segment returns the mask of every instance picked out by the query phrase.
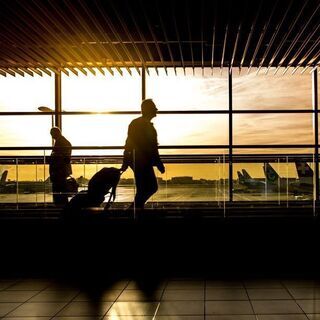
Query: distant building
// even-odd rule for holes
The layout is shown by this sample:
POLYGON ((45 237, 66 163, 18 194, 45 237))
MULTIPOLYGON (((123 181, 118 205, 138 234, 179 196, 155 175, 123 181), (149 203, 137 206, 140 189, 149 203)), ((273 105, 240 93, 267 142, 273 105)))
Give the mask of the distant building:
POLYGON ((191 184, 195 181, 193 181, 193 177, 187 176, 182 176, 178 177, 173 177, 171 178, 171 182, 174 184, 191 184))
POLYGON ((166 182, 162 179, 164 178, 158 177, 157 176, 157 180, 158 184, 162 184, 166 182))
POLYGON ((127 178, 122 178, 119 183, 121 185, 132 185, 134 184, 134 180, 133 178, 129 178, 125 179, 127 178))

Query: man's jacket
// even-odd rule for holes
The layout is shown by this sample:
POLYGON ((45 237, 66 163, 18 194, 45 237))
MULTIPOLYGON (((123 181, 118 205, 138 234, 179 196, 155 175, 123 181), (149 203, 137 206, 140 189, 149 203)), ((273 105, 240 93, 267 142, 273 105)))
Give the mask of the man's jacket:
POLYGON ((158 166, 161 161, 159 155, 158 148, 157 133, 152 123, 148 120, 142 117, 139 117, 131 122, 128 129, 128 135, 125 146, 124 157, 124 164, 132 167, 136 166, 140 167, 149 166, 158 166))
POLYGON ((49 164, 50 162, 49 171, 51 180, 60 180, 64 179, 69 176, 72 172, 71 165, 71 156, 72 148, 71 143, 63 136, 59 136, 55 141, 50 158, 49 164))

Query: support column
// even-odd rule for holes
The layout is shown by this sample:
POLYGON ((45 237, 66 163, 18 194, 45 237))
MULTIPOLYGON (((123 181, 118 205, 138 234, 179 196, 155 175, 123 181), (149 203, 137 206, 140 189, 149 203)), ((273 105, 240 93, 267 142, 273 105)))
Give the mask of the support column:
POLYGON ((314 68, 312 72, 312 85, 313 99, 314 121, 314 139, 315 149, 314 151, 315 155, 314 160, 315 158, 315 197, 316 207, 319 203, 319 143, 318 116, 318 68, 314 68))
POLYGON ((55 125, 61 129, 62 129, 62 117, 61 113, 62 109, 61 104, 62 99, 61 98, 61 71, 57 72, 59 73, 55 73, 55 125))
POLYGON ((232 112, 233 110, 232 91, 232 69, 229 65, 228 74, 228 78, 229 108, 229 154, 228 152, 229 160, 229 201, 232 202, 233 200, 233 156, 232 158, 233 152, 233 116, 232 112))
POLYGON ((142 67, 142 79, 141 77, 142 81, 142 100, 145 100, 146 98, 146 76, 145 67, 142 67))

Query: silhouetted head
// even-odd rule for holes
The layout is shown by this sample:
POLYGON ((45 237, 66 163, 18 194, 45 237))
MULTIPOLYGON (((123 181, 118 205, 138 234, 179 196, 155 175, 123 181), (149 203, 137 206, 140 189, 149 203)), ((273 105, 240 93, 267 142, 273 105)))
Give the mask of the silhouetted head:
POLYGON ((141 106, 141 110, 143 117, 150 119, 151 119, 156 116, 158 109, 157 109, 155 104, 152 99, 146 99, 142 101, 141 106))
POLYGON ((56 127, 52 127, 50 131, 50 133, 53 139, 56 139, 62 135, 60 128, 56 127))

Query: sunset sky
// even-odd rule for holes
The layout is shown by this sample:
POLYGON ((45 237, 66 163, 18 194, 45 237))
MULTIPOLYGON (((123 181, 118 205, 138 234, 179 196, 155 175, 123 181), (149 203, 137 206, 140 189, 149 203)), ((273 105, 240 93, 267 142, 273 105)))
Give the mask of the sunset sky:
MULTIPOLYGON (((203 75, 201 69, 196 69, 194 76, 191 69, 187 69, 186 75, 178 67, 178 75, 174 74, 173 69, 169 69, 169 76, 161 68, 159 76, 152 68, 146 78, 147 97, 154 100, 160 110, 228 110, 228 92, 226 69, 220 75, 220 69, 214 70, 213 75, 211 69, 205 69, 203 75)), ((266 74, 264 69, 257 75, 253 68, 249 75, 245 69, 239 74, 238 70, 233 70, 233 109, 312 109, 311 75, 308 71, 301 75, 299 71, 292 75, 290 69, 284 76, 281 69, 275 76, 272 69, 266 74)), ((67 111, 94 111, 139 110, 141 99, 141 78, 134 70, 131 77, 125 70, 122 77, 116 71, 114 77, 107 73, 104 77, 99 73, 95 76, 89 73, 86 77, 80 72, 78 77, 72 74, 68 77, 63 74, 62 81, 62 110, 67 111)), ((311 114, 246 114, 244 115, 234 115, 234 144, 268 144, 313 143, 313 126, 311 114)), ((158 115, 153 121, 158 132, 159 145, 228 144, 228 115, 212 115, 158 115)), ((125 144, 128 124, 137 116, 123 115, 93 115, 75 116, 65 115, 63 119, 63 134, 71 141, 74 146, 89 145, 108 146, 125 144)), ((0 78, 0 111, 37 111, 38 107, 44 105, 54 109, 54 77, 20 76, 13 77, 8 75, 0 78)), ((0 146, 51 146, 51 139, 49 133, 51 122, 51 116, 0 116, 0 146)))
MULTIPOLYGON (((221 75, 218 69, 211 76, 211 69, 207 69, 203 76, 200 68, 194 76, 189 69, 186 75, 179 69, 177 77, 170 68, 168 77, 162 69, 158 77, 153 69, 147 77, 147 97, 153 98, 160 110, 215 110, 228 108, 227 79, 225 72, 221 75)), ((257 74, 253 69, 249 75, 244 69, 240 75, 234 69, 233 90, 233 99, 234 109, 312 109, 311 76, 308 71, 301 75, 298 71, 293 76, 289 70, 283 77, 281 70, 274 76, 272 68, 266 76, 264 72, 257 74)), ((86 76, 80 73, 78 77, 72 74, 68 77, 63 74, 62 85, 62 102, 64 111, 100 111, 123 110, 139 110, 141 98, 141 83, 139 75, 134 71, 132 77, 125 72, 123 77, 118 74, 102 76, 99 72, 95 77, 91 73, 86 76)), ((288 136, 295 132, 295 143, 312 143, 312 115, 263 114, 255 115, 245 115, 234 115, 234 144, 245 144, 290 143, 288 136)), ((226 144, 228 140, 228 115, 159 115, 154 121, 158 131, 160 145, 181 144, 226 144)), ((71 139, 74 145, 123 145, 128 124, 134 116, 117 116, 92 115, 88 116, 65 116, 63 120, 63 133, 71 139)), ((0 96, 0 111, 36 111, 39 106, 44 105, 54 109, 53 77, 9 76, 0 78, 1 91, 0 96)), ((51 124, 51 116, 34 117, 30 116, 18 117, 0 117, 1 127, 0 143, 4 146, 9 145, 23 146, 50 145, 50 137, 47 133, 51 124), (32 126, 25 130, 31 122, 32 126)))

